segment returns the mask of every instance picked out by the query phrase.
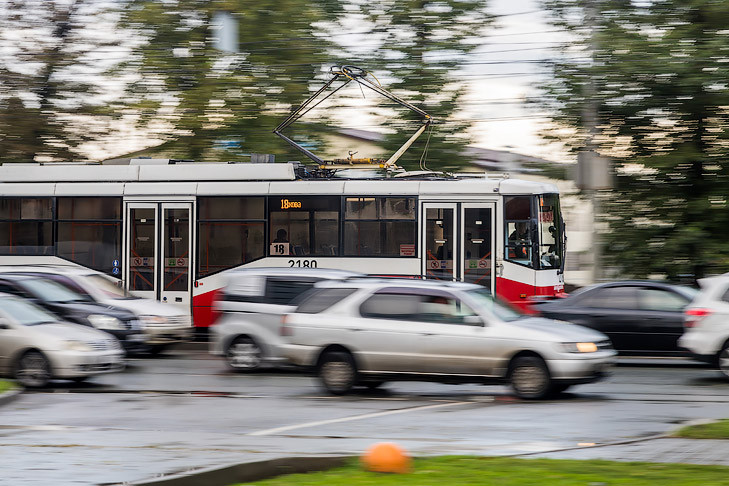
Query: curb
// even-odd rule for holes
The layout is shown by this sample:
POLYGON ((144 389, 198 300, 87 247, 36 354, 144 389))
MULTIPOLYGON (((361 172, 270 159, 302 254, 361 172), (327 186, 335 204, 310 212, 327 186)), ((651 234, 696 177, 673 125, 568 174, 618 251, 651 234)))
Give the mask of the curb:
POLYGON ((0 394, 0 406, 7 404, 13 401, 18 398, 18 396, 22 393, 23 389, 16 388, 0 394))
POLYGON ((280 475, 321 471, 342 465, 354 456, 324 456, 322 457, 291 457, 244 463, 238 463, 222 467, 218 466, 194 471, 189 471, 165 477, 122 484, 132 486, 203 486, 226 485, 256 481, 272 478, 280 475))

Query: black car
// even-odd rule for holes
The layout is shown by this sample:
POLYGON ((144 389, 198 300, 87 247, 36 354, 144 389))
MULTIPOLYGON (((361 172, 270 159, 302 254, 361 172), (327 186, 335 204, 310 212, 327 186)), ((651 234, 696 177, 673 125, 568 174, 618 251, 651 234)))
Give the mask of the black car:
POLYGON ((679 356, 685 354, 677 347, 677 341, 683 332, 683 310, 699 291, 693 288, 665 283, 649 281, 621 281, 596 285, 584 288, 562 299, 547 301, 536 305, 534 309, 545 317, 567 321, 601 331, 611 338, 614 348, 623 355, 679 356))
POLYGON ((127 310, 96 303, 87 296, 77 293, 62 285, 49 279, 38 276, 14 274, 0 274, 0 292, 21 296, 50 311, 65 321, 94 327, 112 334, 117 338, 128 353, 142 352, 146 350, 145 339, 143 332, 134 314, 127 310))

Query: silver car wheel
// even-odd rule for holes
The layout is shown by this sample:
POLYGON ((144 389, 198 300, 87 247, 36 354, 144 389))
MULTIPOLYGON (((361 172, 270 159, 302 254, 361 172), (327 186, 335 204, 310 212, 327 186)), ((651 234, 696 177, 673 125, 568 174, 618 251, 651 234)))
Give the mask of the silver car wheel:
POLYGON ((262 350, 254 340, 248 337, 242 337, 236 339, 229 347, 227 353, 227 360, 229 365, 234 369, 240 371, 250 371, 259 368, 262 362, 262 350))
POLYGON ((346 393, 351 390, 355 383, 357 374, 353 359, 347 352, 330 352, 323 356, 318 372, 321 381, 327 391, 337 395, 346 393))
POLYGON ((547 395, 550 390, 551 380, 547 367, 543 360, 534 356, 524 356, 516 359, 512 365, 510 376, 510 380, 512 387, 519 398, 534 399, 542 398, 547 395))
POLYGON ((719 369, 725 376, 729 378, 729 344, 728 342, 720 352, 718 358, 718 365, 719 369))
POLYGON ((33 388, 43 387, 49 383, 51 376, 50 365, 46 357, 38 351, 29 351, 22 356, 18 362, 15 375, 18 382, 25 387, 33 388))

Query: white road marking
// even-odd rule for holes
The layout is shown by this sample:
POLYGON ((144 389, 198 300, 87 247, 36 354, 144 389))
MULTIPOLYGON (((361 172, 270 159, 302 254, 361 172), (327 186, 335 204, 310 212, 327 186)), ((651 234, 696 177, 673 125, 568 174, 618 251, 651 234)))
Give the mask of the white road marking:
POLYGON ((440 408, 450 407, 469 404, 473 404, 473 402, 450 402, 452 403, 437 404, 378 412, 371 413, 338 418, 292 425, 263 430, 245 434, 249 436, 262 436, 273 435, 281 432, 336 423, 360 420, 390 415, 440 408))

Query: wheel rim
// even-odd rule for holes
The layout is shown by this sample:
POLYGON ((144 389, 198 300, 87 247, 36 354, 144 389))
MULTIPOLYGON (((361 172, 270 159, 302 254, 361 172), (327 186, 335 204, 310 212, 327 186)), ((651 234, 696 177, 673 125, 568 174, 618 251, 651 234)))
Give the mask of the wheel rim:
POLYGON ((726 346, 721 352, 719 356, 719 369, 724 375, 729 377, 729 346, 726 346))
POLYGON ((328 388, 336 390, 340 390, 348 388, 354 380, 354 369, 350 364, 342 361, 331 361, 323 364, 321 368, 321 373, 322 379, 328 388))
POLYGON ((516 391, 525 395, 533 395, 541 393, 545 388, 547 380, 547 376, 544 369, 535 365, 528 365, 515 368, 512 375, 512 383, 516 391))
POLYGON ((46 384, 50 378, 50 373, 47 361, 42 355, 35 353, 30 353, 22 357, 19 363, 17 374, 18 381, 25 386, 30 387, 40 387, 46 384))
POLYGON ((252 369, 257 367, 260 365, 262 357, 260 348, 253 341, 239 341, 232 344, 228 352, 228 359, 231 366, 237 369, 252 369))

